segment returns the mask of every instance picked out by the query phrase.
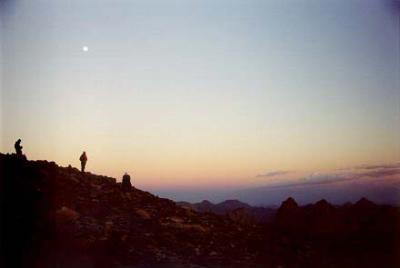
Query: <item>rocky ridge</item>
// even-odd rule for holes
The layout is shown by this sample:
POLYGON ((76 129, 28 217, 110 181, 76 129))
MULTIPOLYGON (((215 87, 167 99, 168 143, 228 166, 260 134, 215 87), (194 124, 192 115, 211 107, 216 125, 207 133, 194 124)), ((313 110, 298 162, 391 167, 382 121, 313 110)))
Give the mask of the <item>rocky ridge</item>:
POLYGON ((180 264, 186 267, 203 265, 219 267, 227 265, 240 267, 244 263, 251 264, 250 259, 254 259, 256 252, 249 249, 247 240, 255 240, 256 228, 243 227, 228 218, 209 213, 201 213, 180 207, 170 200, 158 197, 133 187, 128 191, 113 178, 87 173, 82 173, 76 168, 59 166, 53 162, 41 161, 26 161, 15 156, 1 154, 2 177, 1 185, 4 252, 12 254, 18 253, 21 260, 28 260, 40 268, 50 264, 67 263, 75 268, 80 262, 86 267, 107 267, 129 265, 143 265, 153 267, 172 264, 176 266, 180 264), (19 243, 12 243, 13 237, 9 237, 10 233, 19 232, 25 230, 18 238, 19 243), (46 252, 46 256, 41 256, 38 252, 46 252), (37 235, 32 238, 30 234, 37 235))

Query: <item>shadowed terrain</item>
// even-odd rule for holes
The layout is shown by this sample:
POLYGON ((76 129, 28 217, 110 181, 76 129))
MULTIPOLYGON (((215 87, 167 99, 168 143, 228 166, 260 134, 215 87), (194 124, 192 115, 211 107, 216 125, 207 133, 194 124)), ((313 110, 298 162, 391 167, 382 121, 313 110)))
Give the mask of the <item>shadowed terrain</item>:
POLYGON ((269 215, 269 221, 261 220, 250 213, 251 207, 237 201, 227 201, 223 205, 227 210, 213 211, 212 207, 206 211, 158 197, 146 192, 119 183, 113 178, 81 172, 74 167, 60 167, 55 162, 41 161, 29 161, 22 157, 0 154, 1 179, 0 184, 1 208, 1 267, 8 267, 398 267, 400 247, 399 209, 392 206, 377 205, 365 199, 339 207, 334 206, 323 200, 300 208, 292 197, 283 202, 280 208, 269 215))

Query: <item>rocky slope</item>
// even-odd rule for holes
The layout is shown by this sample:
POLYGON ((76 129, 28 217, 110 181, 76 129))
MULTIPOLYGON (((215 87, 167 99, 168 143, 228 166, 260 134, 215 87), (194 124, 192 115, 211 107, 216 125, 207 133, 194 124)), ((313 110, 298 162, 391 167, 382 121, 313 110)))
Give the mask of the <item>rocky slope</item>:
POLYGON ((74 168, 59 167, 53 162, 18 159, 15 155, 6 155, 0 154, 2 171, 1 182, 1 219, 3 261, 15 267, 21 266, 34 267, 104 267, 131 265, 142 267, 164 267, 172 264, 176 267, 192 267, 211 266, 218 267, 251 265, 253 259, 257 252, 249 247, 251 241, 258 240, 256 227, 242 227, 227 218, 208 213, 199 213, 176 205, 173 201, 161 198, 135 188, 124 192, 120 184, 113 178, 81 172, 74 168))
POLYGON ((364 199, 355 204, 336 207, 323 200, 313 205, 299 207, 294 199, 287 199, 278 210, 274 219, 268 222, 253 222, 239 207, 223 215, 207 212, 203 213, 190 208, 182 207, 170 200, 161 198, 135 188, 121 185, 113 178, 80 172, 73 167, 61 167, 53 162, 41 161, 31 161, 12 155, 0 154, 0 224, 1 235, 0 267, 288 267, 398 267, 400 243, 399 210, 394 207, 376 205, 364 199))

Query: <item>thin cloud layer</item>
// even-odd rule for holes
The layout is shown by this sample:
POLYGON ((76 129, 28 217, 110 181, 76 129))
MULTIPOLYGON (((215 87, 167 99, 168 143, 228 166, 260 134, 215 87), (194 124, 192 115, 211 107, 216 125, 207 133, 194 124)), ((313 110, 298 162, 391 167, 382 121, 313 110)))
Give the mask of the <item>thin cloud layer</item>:
POLYGON ((396 169, 400 168, 400 162, 396 163, 387 164, 373 165, 362 165, 358 166, 350 167, 339 169, 340 170, 367 170, 384 169, 396 169))
MULTIPOLYGON (((400 163, 387 164, 356 166, 350 168, 327 171, 318 171, 305 174, 300 174, 296 171, 289 175, 290 178, 278 177, 270 180, 261 186, 239 190, 233 194, 234 198, 239 199, 252 204, 277 205, 283 200, 290 196, 296 199, 299 203, 304 204, 315 202, 323 198, 331 201, 336 204, 342 204, 346 202, 355 202, 363 196, 377 203, 392 204, 400 204, 400 163)), ((272 172, 272 171, 263 175, 271 175, 280 174, 284 172, 272 172)))
MULTIPOLYGON (((396 163, 394 164, 377 165, 373 165, 358 167, 354 167, 350 169, 343 169, 338 171, 328 172, 314 172, 304 177, 298 178, 291 180, 267 186, 273 188, 277 188, 296 187, 318 185, 339 183, 344 182, 348 182, 358 180, 371 179, 383 179, 387 177, 393 177, 400 180, 400 163, 396 163)), ((275 171, 264 174, 264 177, 281 175, 289 172, 282 171, 275 171)))
POLYGON ((396 169, 400 168, 400 163, 395 163, 391 164, 377 165, 373 165, 361 166, 360 169, 396 169))
POLYGON ((279 176, 287 174, 291 172, 292 171, 279 170, 274 171, 268 172, 264 174, 259 174, 255 177, 268 177, 279 176))

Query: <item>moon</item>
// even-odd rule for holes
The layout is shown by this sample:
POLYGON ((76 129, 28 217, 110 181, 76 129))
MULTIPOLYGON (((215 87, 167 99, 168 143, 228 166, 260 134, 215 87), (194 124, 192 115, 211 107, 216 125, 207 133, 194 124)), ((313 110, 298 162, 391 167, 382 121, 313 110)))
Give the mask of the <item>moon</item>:
POLYGON ((88 52, 89 49, 88 46, 83 46, 82 49, 83 52, 88 52))

